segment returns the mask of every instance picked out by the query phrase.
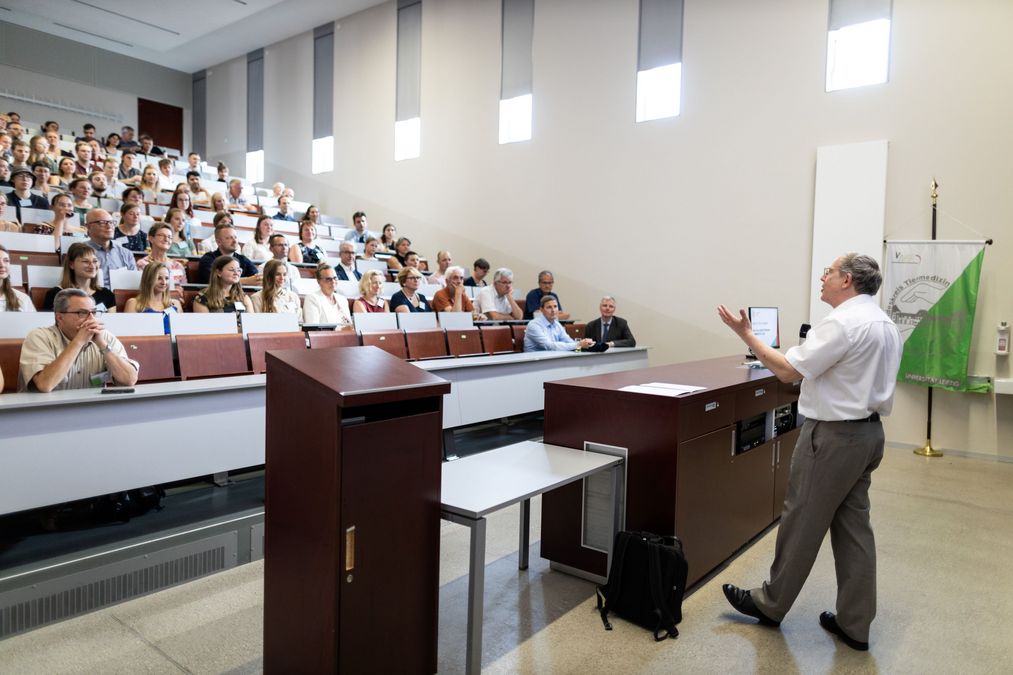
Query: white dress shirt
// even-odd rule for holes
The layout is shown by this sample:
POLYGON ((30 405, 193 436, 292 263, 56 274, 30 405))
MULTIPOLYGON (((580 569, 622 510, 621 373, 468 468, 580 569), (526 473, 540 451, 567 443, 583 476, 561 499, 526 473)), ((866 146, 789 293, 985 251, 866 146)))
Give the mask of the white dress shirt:
POLYGON ((799 412, 808 418, 823 421, 834 421, 863 419, 874 413, 888 415, 891 411, 902 346, 898 330, 893 322, 881 309, 873 296, 861 294, 840 304, 810 330, 804 343, 787 351, 786 358, 803 377, 799 401, 799 412))

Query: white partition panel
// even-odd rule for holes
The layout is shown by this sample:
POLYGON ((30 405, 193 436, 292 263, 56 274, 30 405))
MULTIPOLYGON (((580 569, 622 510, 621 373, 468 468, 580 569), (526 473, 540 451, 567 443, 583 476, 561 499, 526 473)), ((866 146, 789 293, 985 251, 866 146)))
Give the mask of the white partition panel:
POLYGON ((407 332, 432 329, 438 328, 436 314, 433 312, 402 312, 400 313, 390 313, 397 318, 397 327, 407 332))
POLYGON ((4 245, 9 251, 34 252, 50 253, 55 252, 55 243, 53 237, 46 235, 30 234, 14 232, 0 232, 0 244, 4 245))
POLYGON ((356 331, 363 332, 389 330, 396 330, 398 327, 395 313, 385 312, 383 313, 357 313, 352 315, 354 327, 356 331))
POLYGON ((336 291, 343 296, 351 298, 358 298, 360 294, 357 281, 342 281, 340 280, 336 282, 336 291))
POLYGON ((236 315, 231 313, 185 313, 170 315, 170 326, 172 335, 200 335, 233 333, 238 332, 238 327, 236 315))
POLYGON ((241 330, 244 336, 250 333, 287 332, 301 332, 297 317, 294 313, 242 313, 240 317, 241 330))
POLYGON ((139 289, 142 270, 114 269, 110 271, 110 285, 112 290, 134 290, 139 289))
POLYGON ((5 312, 0 323, 0 338, 23 338, 34 328, 51 325, 55 323, 54 313, 50 312, 5 312))
POLYGON ((59 285, 63 272, 62 267, 54 266, 45 266, 29 265, 27 268, 27 280, 29 288, 41 287, 44 288, 50 288, 59 285))
MULTIPOLYGON (((300 295, 305 295, 316 291, 319 289, 319 285, 315 278, 309 278, 299 277, 292 280, 296 291, 300 295)), ((345 295, 338 290, 339 295, 345 295)), ((344 296, 348 298, 353 296, 344 296)))
POLYGON ((233 222, 236 227, 255 229, 257 221, 257 217, 255 216, 247 215, 239 213, 233 213, 232 218, 233 222))
POLYGON ((445 329, 461 329, 472 328, 474 324, 473 321, 472 313, 468 312, 440 312, 437 316, 441 327, 445 329))
POLYGON ((884 233, 888 142, 884 140, 818 147, 815 188, 809 323, 814 324, 826 316, 831 308, 819 299, 823 269, 844 253, 855 252, 873 256, 882 265, 882 257, 884 233))
POLYGON ((362 273, 364 273, 369 270, 377 270, 383 273, 385 273, 387 269, 387 262, 380 260, 358 260, 355 262, 356 270, 362 273))
POLYGON ((21 265, 13 264, 8 267, 8 273, 11 285, 15 287, 19 287, 23 286, 25 281, 22 273, 22 269, 21 265))
POLYGON ((53 212, 48 209, 41 209, 21 208, 21 222, 24 224, 39 224, 50 221, 53 216, 53 212))
POLYGON ((401 286, 396 282, 384 282, 381 292, 381 296, 388 298, 394 294, 401 290, 401 286))
POLYGON ((160 313, 117 313, 105 314, 102 318, 102 322, 107 330, 117 337, 159 336, 165 334, 164 323, 164 315, 160 313))
POLYGON ((419 292, 431 301, 437 292, 441 290, 442 286, 437 285, 433 284, 424 284, 419 287, 419 292))

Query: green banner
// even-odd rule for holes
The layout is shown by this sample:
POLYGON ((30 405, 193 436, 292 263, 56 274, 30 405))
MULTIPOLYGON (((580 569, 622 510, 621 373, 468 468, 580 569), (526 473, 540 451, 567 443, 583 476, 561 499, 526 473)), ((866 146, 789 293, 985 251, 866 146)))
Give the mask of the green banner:
POLYGON ((884 287, 885 309, 900 329, 904 344, 898 381, 956 391, 989 391, 989 386, 978 378, 968 378, 967 371, 984 251, 984 242, 888 242, 888 267, 884 287))

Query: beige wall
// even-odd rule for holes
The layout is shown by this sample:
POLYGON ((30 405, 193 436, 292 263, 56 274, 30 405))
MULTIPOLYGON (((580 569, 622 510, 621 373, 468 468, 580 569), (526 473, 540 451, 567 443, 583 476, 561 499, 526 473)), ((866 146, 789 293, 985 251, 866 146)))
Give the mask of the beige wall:
POLYGON ((184 150, 189 147, 191 132, 191 78, 188 74, 6 22, 0 20, 0 107, 4 111, 17 110, 26 121, 39 124, 50 119, 60 121, 63 133, 79 133, 84 123, 94 122, 100 135, 119 130, 124 125, 137 126, 137 98, 141 97, 184 108, 184 150), (4 89, 19 97, 37 97, 40 102, 36 104, 3 96, 4 89), (107 115, 102 117, 84 112, 73 112, 67 107, 107 115), (57 108, 45 103, 55 103, 63 107, 57 108))
MULTIPOLYGON (((972 238, 980 231, 997 240, 986 256, 971 372, 1009 376, 1009 366, 991 354, 996 322, 1013 318, 1009 289, 1013 283, 1013 257, 1003 235, 1013 213, 1006 186, 1010 184, 1013 54, 1013 4, 1002 0, 895 0, 890 84, 828 94, 824 92, 826 2, 688 2, 685 14, 683 113, 676 119, 634 124, 637 2, 536 2, 534 49, 534 139, 526 144, 497 145, 500 4, 495 0, 434 0, 424 4, 422 48, 422 158, 393 162, 395 15, 393 2, 341 20, 335 39, 335 172, 309 176, 310 33, 268 47, 266 81, 266 143, 269 182, 279 178, 296 187, 299 196, 347 217, 361 207, 375 228, 393 221, 427 257, 446 247, 465 265, 479 255, 515 270, 520 287, 533 288, 537 269, 552 268, 564 306, 582 318, 593 318, 599 295, 611 292, 656 364, 742 352, 742 347, 716 318, 715 305, 777 304, 782 308, 782 330, 789 344, 808 311, 815 155, 817 146, 887 138, 890 144, 887 195, 887 235, 896 238, 928 237, 928 182, 936 175, 941 185, 941 238, 972 238)), ((938 393, 933 443, 940 448, 1013 458, 1007 439, 1013 428, 1013 403, 990 396, 938 393)), ((242 100, 221 100, 245 90, 245 63, 229 62, 209 74, 209 155, 237 153, 235 133, 245 118, 242 100)), ((893 443, 923 443, 925 389, 899 386, 895 413, 886 428, 893 443)))

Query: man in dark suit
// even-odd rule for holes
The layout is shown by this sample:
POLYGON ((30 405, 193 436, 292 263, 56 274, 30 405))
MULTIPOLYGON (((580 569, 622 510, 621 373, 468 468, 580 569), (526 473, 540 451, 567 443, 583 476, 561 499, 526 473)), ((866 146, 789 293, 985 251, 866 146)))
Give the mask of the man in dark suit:
POLYGON ((597 343, 607 343, 609 348, 620 347, 636 347, 636 341, 630 329, 626 320, 615 316, 616 302, 612 296, 606 296, 601 299, 599 307, 601 317, 588 323, 585 329, 585 337, 591 339, 597 343))

